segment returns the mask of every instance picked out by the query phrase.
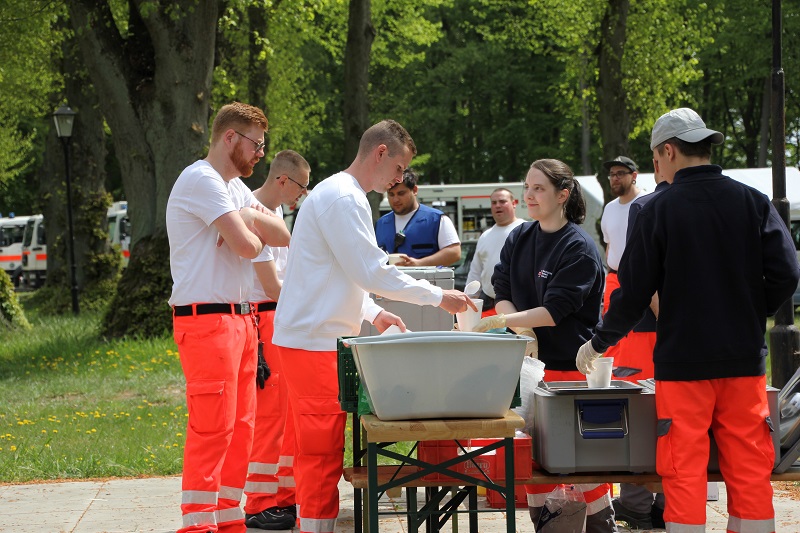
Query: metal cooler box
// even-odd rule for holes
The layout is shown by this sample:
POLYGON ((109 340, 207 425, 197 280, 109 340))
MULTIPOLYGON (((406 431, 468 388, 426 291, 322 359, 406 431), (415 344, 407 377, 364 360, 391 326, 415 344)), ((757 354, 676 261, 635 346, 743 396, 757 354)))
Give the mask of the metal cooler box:
MULTIPOLYGON (((376 303, 388 311, 402 318, 407 328, 414 332, 423 331, 449 331, 453 330, 454 320, 453 315, 438 307, 427 305, 422 306, 372 295, 376 303)), ((454 289, 454 272, 452 268, 442 267, 397 267, 400 271, 416 279, 424 279, 433 285, 446 289, 454 289)), ((359 336, 371 336, 380 334, 373 325, 364 321, 359 336)))
POLYGON ((656 426, 655 395, 644 387, 625 381, 614 380, 608 389, 589 389, 585 381, 541 382, 534 392, 534 409, 533 452, 535 461, 548 472, 563 474, 582 472, 615 471, 638 473, 655 473, 656 457, 656 426))

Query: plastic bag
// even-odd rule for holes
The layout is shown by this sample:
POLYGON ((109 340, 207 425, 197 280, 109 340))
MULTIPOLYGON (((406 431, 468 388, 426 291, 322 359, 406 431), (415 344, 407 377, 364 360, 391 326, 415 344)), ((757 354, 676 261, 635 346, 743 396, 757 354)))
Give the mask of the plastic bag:
POLYGON ((545 364, 539 360, 532 357, 524 357, 520 375, 520 387, 521 405, 512 410, 526 421, 522 431, 528 435, 532 435, 534 419, 534 390, 537 386, 544 376, 544 372, 545 364))
POLYGON ((535 528, 537 533, 581 533, 585 530, 587 507, 583 492, 577 485, 558 485, 547 497, 535 528))
POLYGON ((363 385, 364 384, 359 383, 358 388, 358 398, 357 413, 359 417, 366 414, 371 414, 374 412, 372 403, 368 393, 363 385))

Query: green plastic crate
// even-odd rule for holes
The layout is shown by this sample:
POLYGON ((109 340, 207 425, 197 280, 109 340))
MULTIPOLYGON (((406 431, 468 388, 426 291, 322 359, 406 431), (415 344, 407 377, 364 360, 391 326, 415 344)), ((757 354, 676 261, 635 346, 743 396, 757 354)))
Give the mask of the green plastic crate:
POLYGON ((360 380, 358 375, 351 348, 344 345, 343 340, 350 337, 339 338, 337 342, 338 362, 339 396, 340 407, 343 411, 351 413, 356 413, 358 409, 358 389, 360 380))
MULTIPOLYGON (((351 337, 346 337, 337 339, 338 365, 339 395, 339 400, 341 408, 344 412, 354 413, 358 413, 358 391, 360 380, 353 357, 352 348, 344 346, 343 340, 351 337)), ((518 381, 514 396, 511 402, 510 408, 521 407, 521 399, 520 382, 518 381)))

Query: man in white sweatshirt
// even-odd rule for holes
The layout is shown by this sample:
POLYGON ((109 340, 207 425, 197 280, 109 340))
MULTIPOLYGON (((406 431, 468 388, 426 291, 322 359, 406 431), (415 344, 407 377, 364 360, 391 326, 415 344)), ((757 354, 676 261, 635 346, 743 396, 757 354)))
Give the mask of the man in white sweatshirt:
POLYGON ((438 306, 453 314, 474 306, 466 295, 457 290, 445 290, 406 275, 387 263, 386 253, 377 246, 367 191, 384 192, 400 181, 417 149, 406 129, 395 121, 385 120, 371 127, 363 134, 355 160, 347 169, 328 178, 315 187, 303 203, 295 222, 284 281, 275 316, 273 343, 278 347, 296 429, 295 471, 296 493, 301 533, 333 533, 339 508, 338 482, 343 468, 344 431, 346 417, 338 402, 337 337, 357 335, 365 318, 382 331, 394 324, 405 330, 405 326, 399 317, 384 310, 368 297, 372 293, 415 304, 438 306))
POLYGON ((477 297, 483 299, 483 317, 495 315, 494 300, 495 294, 492 281, 495 265, 500 262, 500 253, 507 237, 513 229, 525 221, 516 217, 516 208, 518 201, 509 189, 503 187, 499 187, 490 194, 491 212, 496 224, 484 232, 479 237, 466 281, 466 285, 473 281, 478 281, 482 284, 477 297))

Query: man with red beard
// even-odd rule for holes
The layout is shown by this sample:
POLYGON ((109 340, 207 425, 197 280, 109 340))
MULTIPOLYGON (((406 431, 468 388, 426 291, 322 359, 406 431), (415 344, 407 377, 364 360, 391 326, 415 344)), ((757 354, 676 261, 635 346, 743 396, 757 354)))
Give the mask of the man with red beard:
POLYGON ((264 245, 287 246, 289 233, 282 219, 268 212, 238 177, 251 176, 254 166, 264 154, 263 137, 269 123, 260 109, 239 102, 223 106, 213 121, 211 144, 207 157, 188 166, 177 179, 167 203, 166 217, 173 288, 169 302, 173 309, 174 335, 186 381, 188 419, 182 485, 182 503, 183 525, 179 533, 217 531, 229 533, 246 531, 243 513, 239 506, 244 487, 253 435, 255 408, 255 378, 257 362, 257 337, 252 310, 247 302, 254 279, 250 260, 260 253, 264 245))

